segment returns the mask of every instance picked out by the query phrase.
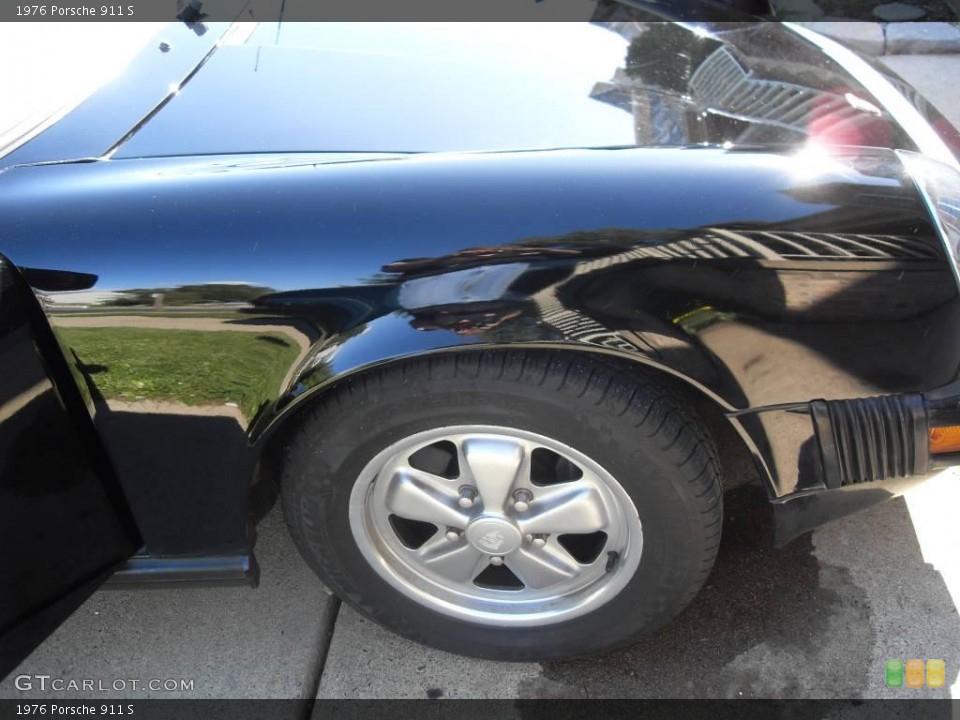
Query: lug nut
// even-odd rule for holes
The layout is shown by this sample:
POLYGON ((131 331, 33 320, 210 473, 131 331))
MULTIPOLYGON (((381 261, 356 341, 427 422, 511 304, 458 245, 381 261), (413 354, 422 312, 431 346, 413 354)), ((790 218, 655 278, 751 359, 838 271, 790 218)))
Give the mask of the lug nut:
POLYGON ((458 505, 463 508, 471 508, 474 504, 476 496, 476 492, 473 487, 464 486, 459 489, 460 497, 458 500, 458 505))
POLYGON ((445 538, 449 541, 455 541, 460 538, 460 534, 457 530, 453 529, 448 529, 445 534, 445 538))
POLYGON ((526 512, 529 508, 529 504, 533 499, 533 495, 529 490, 523 489, 519 489, 513 493, 514 507, 518 512, 526 512))
POLYGON ((494 566, 502 566, 504 563, 504 558, 501 556, 494 556, 490 558, 490 564, 494 566))
POLYGON ((540 548, 544 547, 546 543, 546 538, 542 535, 538 535, 533 537, 532 542, 533 546, 540 548))

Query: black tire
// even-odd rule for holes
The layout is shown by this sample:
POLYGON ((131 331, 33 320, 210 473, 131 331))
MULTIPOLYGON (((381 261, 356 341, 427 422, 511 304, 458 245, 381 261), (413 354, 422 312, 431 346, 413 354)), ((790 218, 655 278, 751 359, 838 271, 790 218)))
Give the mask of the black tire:
POLYGON ((671 620, 698 592, 713 566, 721 534, 722 496, 716 447, 704 422, 654 375, 578 354, 547 351, 484 351, 442 355, 406 361, 343 381, 303 413, 286 446, 282 479, 283 509, 294 539, 306 560, 334 593, 372 620, 417 642, 462 654, 508 661, 548 661, 587 655, 625 644, 671 620), (348 518, 348 501, 355 480, 372 457, 401 438, 432 428, 475 423, 513 427, 556 439, 601 462, 632 498, 643 527, 643 550, 638 567, 625 587, 603 606, 579 617, 541 627, 507 627, 472 623, 433 611, 397 591, 373 570, 354 541, 348 518))

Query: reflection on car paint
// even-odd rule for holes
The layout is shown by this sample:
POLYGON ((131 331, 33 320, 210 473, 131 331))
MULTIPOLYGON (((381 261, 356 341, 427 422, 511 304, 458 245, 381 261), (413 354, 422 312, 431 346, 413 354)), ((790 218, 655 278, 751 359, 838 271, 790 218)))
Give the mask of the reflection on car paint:
MULTIPOLYGON (((427 352, 504 347, 561 347, 634 360, 667 372, 722 408, 762 465, 772 498, 823 488, 823 469, 804 455, 814 433, 809 417, 781 405, 927 390, 955 381, 960 351, 955 335, 958 293, 928 215, 893 153, 856 146, 884 145, 911 150, 913 144, 858 82, 792 34, 777 26, 650 26, 627 22, 589 30, 619 44, 623 53, 575 99, 629 129, 602 144, 686 146, 489 153, 451 152, 512 147, 508 132, 497 147, 464 147, 455 125, 423 147, 396 144, 395 138, 423 137, 402 113, 377 128, 379 146, 325 145, 321 134, 289 136, 307 145, 261 156, 143 157, 191 152, 199 134, 174 135, 186 112, 216 144, 205 148, 238 153, 268 149, 246 123, 213 125, 201 120, 222 95, 191 80, 165 110, 122 144, 110 161, 12 169, 0 176, 0 225, 9 255, 22 267, 95 274, 97 284, 80 291, 37 290, 134 506, 153 555, 243 551, 249 542, 244 502, 262 444, 329 385, 380 363, 427 352), (54 234, 48 229, 52 201, 62 222, 54 234), (202 534, 184 530, 206 517, 202 534)), ((243 55, 222 52, 205 68, 236 72, 243 55)), ((557 108, 529 102, 534 128, 558 116, 557 108)), ((534 96, 544 87, 527 85, 521 68, 514 88, 534 96)), ((284 107, 262 101, 265 123, 284 107)), ((401 99, 423 112, 412 93, 401 99)))

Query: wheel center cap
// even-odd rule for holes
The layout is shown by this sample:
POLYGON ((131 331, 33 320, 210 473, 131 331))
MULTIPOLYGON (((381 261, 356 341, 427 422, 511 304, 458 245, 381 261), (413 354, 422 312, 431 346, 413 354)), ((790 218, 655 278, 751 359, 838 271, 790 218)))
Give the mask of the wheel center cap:
POLYGON ((495 517, 481 517, 470 523, 465 532, 466 539, 477 549, 487 554, 494 555, 502 555, 510 553, 519 548, 522 542, 522 535, 519 529, 508 520, 495 517))

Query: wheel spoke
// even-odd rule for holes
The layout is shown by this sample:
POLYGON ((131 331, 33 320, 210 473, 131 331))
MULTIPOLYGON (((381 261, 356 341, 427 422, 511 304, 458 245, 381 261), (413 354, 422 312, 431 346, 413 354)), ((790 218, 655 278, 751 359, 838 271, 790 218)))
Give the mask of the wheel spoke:
POLYGON ((458 449, 461 472, 461 481, 476 485, 485 512, 500 512, 504 510, 506 502, 517 479, 524 471, 529 472, 528 455, 520 443, 503 440, 477 437, 464 440, 458 449))
POLYGON ((469 514, 457 505, 458 496, 457 483, 407 466, 393 468, 392 474, 387 474, 385 500, 387 508, 393 513, 403 518, 433 523, 442 526, 464 527, 469 521, 469 514))
POLYGON ((482 425, 446 425, 401 439, 379 453, 361 470, 350 496, 350 530, 365 560, 391 587, 426 608, 462 621, 494 627, 549 625, 597 608, 616 594, 634 577, 643 547, 642 531, 632 499, 609 473, 579 451, 549 437, 514 428, 482 425))
POLYGON ((470 581, 488 565, 488 557, 463 539, 455 541, 448 540, 441 531, 436 535, 415 551, 417 559, 427 568, 449 579, 459 583, 464 583, 470 581))
POLYGON ((591 484, 580 481, 538 491, 530 505, 530 510, 518 519, 522 532, 534 534, 593 533, 605 528, 608 523, 607 513, 599 493, 591 484))
POLYGON ((530 549, 522 548, 511 554, 506 560, 507 567, 518 576, 527 588, 537 589, 546 588, 552 585, 572 579, 580 570, 578 563, 562 549, 548 544, 542 548, 530 549))

